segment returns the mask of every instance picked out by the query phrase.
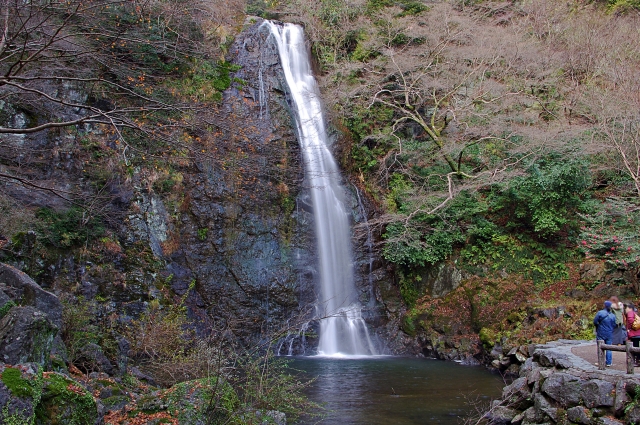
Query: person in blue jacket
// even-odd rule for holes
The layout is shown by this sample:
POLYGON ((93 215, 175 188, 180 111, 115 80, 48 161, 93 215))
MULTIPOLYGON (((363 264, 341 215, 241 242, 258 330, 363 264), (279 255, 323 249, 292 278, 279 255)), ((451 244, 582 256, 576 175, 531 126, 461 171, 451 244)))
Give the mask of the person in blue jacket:
MULTIPOLYGON (((611 301, 608 300, 604 302, 604 309, 598 311, 593 321, 593 322, 596 327, 596 338, 599 340, 604 340, 605 344, 612 344, 613 332, 616 326, 616 320, 615 315, 611 310, 612 305, 611 301)), ((606 352, 606 366, 612 366, 612 352, 608 350, 606 352)))

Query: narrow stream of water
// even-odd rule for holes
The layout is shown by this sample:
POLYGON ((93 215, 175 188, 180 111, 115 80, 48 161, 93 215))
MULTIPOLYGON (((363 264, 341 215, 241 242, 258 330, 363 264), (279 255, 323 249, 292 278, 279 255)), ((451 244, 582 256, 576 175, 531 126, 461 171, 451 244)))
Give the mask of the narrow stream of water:
MULTIPOLYGON (((372 357, 365 359, 328 359, 308 357, 296 357, 290 364, 291 368, 299 370, 307 377, 317 378, 306 393, 311 399, 326 406, 327 412, 326 418, 318 423, 325 425, 419 425, 442 424, 446 425, 461 424, 462 419, 474 411, 474 405, 488 404, 491 399, 499 397, 504 384, 502 378, 481 367, 464 366, 454 363, 425 359, 389 357, 372 357)), ((302 423, 317 423, 313 419, 302 423)))

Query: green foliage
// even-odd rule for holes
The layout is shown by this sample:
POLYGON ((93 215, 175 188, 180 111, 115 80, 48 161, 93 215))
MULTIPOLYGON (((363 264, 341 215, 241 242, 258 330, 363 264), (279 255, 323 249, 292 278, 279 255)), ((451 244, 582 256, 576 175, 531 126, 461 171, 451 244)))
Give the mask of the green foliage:
POLYGON ((417 285, 421 280, 420 274, 414 274, 406 270, 401 270, 399 273, 399 286, 402 298, 407 306, 412 307, 414 306, 420 295, 417 285))
POLYGON ((383 8, 394 6, 400 7, 403 11, 397 15, 398 17, 411 16, 417 15, 425 11, 429 10, 429 7, 425 5, 422 1, 416 0, 367 0, 367 9, 370 13, 375 12, 383 8))
POLYGON ((236 393, 229 383, 222 379, 215 377, 210 377, 177 384, 169 390, 166 400, 168 410, 178 412, 177 417, 181 423, 206 423, 211 420, 215 423, 229 423, 231 417, 240 404, 236 393))
POLYGON ((393 223, 388 226, 384 235, 386 242, 382 253, 388 261, 407 266, 423 266, 427 264, 435 264, 447 258, 452 252, 456 244, 464 241, 463 235, 459 228, 454 228, 435 216, 427 216, 422 219, 419 228, 400 222, 393 223))
POLYGON ((498 338, 497 337, 496 332, 489 328, 483 327, 479 333, 479 338, 483 345, 486 350, 491 350, 495 344, 498 338))
POLYGON ((368 108, 356 106, 347 116, 345 120, 345 124, 357 141, 361 141, 373 134, 379 133, 384 133, 383 130, 392 119, 394 114, 393 109, 385 105, 379 104, 375 104, 368 108))
POLYGON ((321 0, 321 5, 319 15, 319 17, 323 24, 330 27, 340 25, 344 20, 352 20, 358 17, 358 9, 350 6, 345 2, 341 0, 321 0))
POLYGON ((626 405, 624 409, 624 413, 627 414, 632 410, 640 406, 640 386, 635 386, 634 390, 633 399, 626 405))
POLYGON ((617 13, 628 13, 640 10, 640 0, 609 0, 607 1, 610 11, 617 13))
POLYGON ((406 16, 414 16, 429 10, 429 7, 420 1, 415 1, 409 0, 411 1, 404 1, 400 2, 400 7, 404 10, 397 16, 401 17, 406 16))
POLYGON ((240 66, 234 64, 226 61, 221 61, 215 62, 203 60, 195 60, 189 77, 177 81, 172 85, 180 94, 189 98, 195 101, 203 102, 218 101, 222 98, 221 93, 225 90, 230 87, 235 80, 231 77, 232 73, 240 69, 240 66))
POLYGON ((33 423, 33 417, 30 421, 25 415, 27 414, 25 410, 22 413, 17 411, 12 414, 9 413, 9 405, 5 404, 2 409, 0 416, 0 420, 3 425, 29 425, 33 423))
POLYGON ((61 335, 66 347, 69 363, 73 364, 86 370, 93 370, 95 365, 83 363, 91 359, 84 359, 82 354, 85 347, 89 344, 95 344, 101 347, 107 355, 114 356, 115 350, 115 342, 109 334, 108 330, 96 320, 96 308, 95 303, 87 301, 81 296, 74 300, 66 299, 63 300, 63 326, 61 335))
MULTIPOLYGON (((13 396, 24 398, 30 398, 33 406, 37 406, 41 401, 43 390, 43 371, 39 366, 36 375, 31 378, 23 378, 21 370, 17 367, 6 367, 2 374, 1 379, 4 384, 11 392, 13 396)), ((22 412, 15 412, 10 416, 7 403, 1 412, 0 419, 0 423, 8 425, 34 425, 36 417, 28 414, 26 410, 22 412)))
POLYGON ((361 171, 368 174, 378 166, 380 158, 384 156, 390 147, 390 138, 389 131, 385 128, 389 123, 393 116, 393 110, 385 105, 376 104, 369 108, 363 108, 357 107, 347 115, 343 122, 354 139, 349 155, 350 168, 361 171))
POLYGON ((89 242, 101 236, 105 230, 103 224, 94 216, 79 208, 74 207, 62 212, 58 212, 49 208, 42 208, 37 211, 36 215, 44 224, 46 228, 42 229, 42 233, 41 238, 45 245, 61 248, 68 248, 81 245, 89 242))
POLYGON ((350 58, 352 61, 365 62, 376 57, 380 56, 380 52, 370 47, 366 47, 366 41, 369 39, 364 31, 359 31, 357 37, 357 43, 355 48, 351 54, 350 58))
POLYGON ((312 41, 312 52, 319 62, 323 69, 330 68, 342 59, 348 58, 357 46, 360 31, 354 29, 351 23, 362 15, 362 7, 352 2, 346 2, 339 0, 324 0, 316 2, 308 3, 298 1, 297 6, 301 9, 303 14, 308 16, 314 23, 314 31, 308 31, 308 33, 317 35, 312 41))
POLYGON ((277 0, 247 0, 246 13, 248 15, 252 15, 261 17, 265 19, 272 19, 273 17, 271 13, 270 14, 270 9, 277 5, 280 2, 277 0))
MULTIPOLYGON (((575 252, 562 246, 550 246, 522 235, 505 234, 492 222, 483 227, 476 227, 469 232, 469 238, 468 242, 461 251, 461 258, 465 260, 466 267, 477 265, 487 266, 491 272, 503 271, 509 273, 518 274, 540 285, 546 284, 569 277, 569 270, 566 263, 575 260, 575 252)), ((471 268, 470 271, 481 273, 471 268)))
POLYGON ((421 37, 411 37, 399 31, 390 41, 391 46, 399 47, 404 46, 409 44, 420 45, 424 44, 427 41, 421 37))
POLYGON ((577 213, 584 212, 588 205, 585 201, 588 196, 587 190, 590 185, 590 175, 586 160, 567 158, 563 155, 555 153, 547 156, 530 165, 525 176, 517 177, 505 184, 494 186, 492 190, 491 201, 497 214, 501 215, 506 220, 505 227, 509 229, 527 229, 542 238, 549 238, 555 235, 567 226, 575 228, 578 223, 575 219, 577 213))
POLYGON ((9 311, 12 307, 16 306, 15 302, 11 300, 7 301, 1 308, 0 306, 0 319, 2 319, 9 311))
POLYGON ((415 318, 410 314, 408 313, 403 317, 401 327, 402 325, 402 330, 408 335, 414 337, 416 336, 417 329, 416 328, 415 318))
POLYGON ((198 229, 197 234, 199 240, 201 241, 205 241, 207 237, 208 231, 210 229, 206 228, 200 228, 202 229, 198 229))
POLYGON ((171 170, 153 183, 154 190, 158 193, 171 193, 178 184, 182 182, 183 176, 179 173, 171 170))
MULTIPOLYGON (((384 237, 386 241, 383 250, 383 254, 386 259, 394 263, 406 266, 423 266, 429 264, 435 264, 444 260, 452 254, 454 247, 465 241, 467 231, 473 227, 473 223, 481 213, 485 211, 485 205, 476 197, 464 191, 455 198, 444 208, 436 214, 416 213, 411 219, 398 221, 388 225, 384 237)), ((411 188, 403 179, 395 178, 393 191, 397 191, 401 195, 392 201, 397 202, 399 212, 406 214, 411 214, 413 209, 418 209, 415 205, 405 202, 403 198, 410 198, 411 188)))

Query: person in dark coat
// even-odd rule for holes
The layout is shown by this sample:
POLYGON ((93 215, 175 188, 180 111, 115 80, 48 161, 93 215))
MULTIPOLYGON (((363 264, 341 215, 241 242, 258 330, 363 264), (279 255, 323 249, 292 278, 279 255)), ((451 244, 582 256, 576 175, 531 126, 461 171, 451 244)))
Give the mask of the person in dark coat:
MULTIPOLYGON (((599 340, 604 340, 605 344, 612 344, 613 331, 616 327, 616 319, 615 315, 611 310, 612 305, 611 301, 608 300, 604 302, 604 309, 598 311, 594 318, 593 322, 596 327, 596 338, 599 340)), ((608 349, 606 352, 606 366, 612 366, 612 353, 608 349)))

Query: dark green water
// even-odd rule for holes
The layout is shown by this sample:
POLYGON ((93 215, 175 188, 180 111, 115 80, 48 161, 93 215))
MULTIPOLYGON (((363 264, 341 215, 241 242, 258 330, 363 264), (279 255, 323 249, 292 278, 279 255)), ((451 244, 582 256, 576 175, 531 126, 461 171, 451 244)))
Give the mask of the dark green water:
MULTIPOLYGON (((465 366, 449 362, 425 359, 390 357, 357 360, 299 357, 292 360, 290 367, 303 371, 304 376, 317 378, 307 393, 312 400, 324 404, 328 410, 322 425, 395 425, 460 424, 465 416, 474 410, 469 401, 479 402, 486 404, 493 398, 498 397, 504 384, 502 378, 480 367, 465 366)), ((303 423, 314 423, 317 421, 303 421, 303 423)))

